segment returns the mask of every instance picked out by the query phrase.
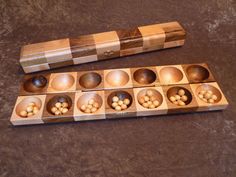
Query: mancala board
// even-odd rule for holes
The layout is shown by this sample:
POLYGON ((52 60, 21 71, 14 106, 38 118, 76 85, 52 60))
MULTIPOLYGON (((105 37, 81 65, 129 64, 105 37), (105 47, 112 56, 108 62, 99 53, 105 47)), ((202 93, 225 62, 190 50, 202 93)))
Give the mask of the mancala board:
POLYGON ((201 63, 199 64, 167 65, 168 66, 152 66, 133 68, 126 68, 103 70, 42 74, 33 74, 25 76, 20 86, 20 93, 18 97, 10 120, 13 125, 40 124, 59 122, 111 119, 122 118, 161 115, 176 113, 181 113, 205 111, 222 110, 228 106, 228 102, 212 74, 207 64, 201 63), (52 109, 59 100, 65 101, 67 106, 67 112, 63 114, 55 115, 52 109), (33 102, 38 108, 37 114, 27 117, 21 117, 21 111, 26 110, 28 105, 33 102), (121 100, 128 99, 128 103, 123 111, 114 106, 113 108, 115 97, 117 97, 121 100), (143 103, 143 99, 149 99, 144 97, 149 93, 151 94, 150 101, 153 97, 153 103, 158 103, 156 107, 148 108, 143 103), (83 107, 87 105, 92 100, 96 102, 96 107, 95 111, 85 113, 83 107), (182 105, 178 105, 180 97, 187 99, 182 105), (211 93, 213 101, 208 98, 211 93))
POLYGON ((25 73, 29 73, 72 65, 104 60, 107 59, 135 54, 145 52, 162 49, 176 47, 184 45, 186 32, 178 22, 171 22, 167 23, 164 23, 138 27, 130 29, 126 29, 81 36, 76 38, 68 38, 32 44, 23 46, 21 50, 20 63, 25 73))

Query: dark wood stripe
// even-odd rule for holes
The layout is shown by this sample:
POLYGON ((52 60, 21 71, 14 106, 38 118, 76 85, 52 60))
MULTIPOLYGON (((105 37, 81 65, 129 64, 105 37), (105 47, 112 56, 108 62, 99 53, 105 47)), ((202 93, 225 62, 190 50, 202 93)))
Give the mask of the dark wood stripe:
POLYGON ((136 29, 120 30, 118 30, 117 33, 119 37, 120 40, 121 50, 132 48, 138 47, 142 47, 143 45, 143 41, 142 36, 138 28, 134 28, 136 29))
POLYGON ((95 42, 92 35, 85 35, 77 38, 74 38, 70 39, 70 43, 72 55, 73 58, 83 57, 84 56, 95 55, 97 54, 96 49, 95 42))
POLYGON ((168 32, 164 34, 166 34, 165 42, 169 42, 177 40, 182 40, 186 38, 186 34, 185 31, 181 30, 181 31, 168 32))
POLYGON ((74 65, 73 60, 68 60, 66 61, 53 63, 49 63, 50 70, 51 69, 52 69, 60 67, 68 66, 69 65, 73 65, 73 63, 74 65))

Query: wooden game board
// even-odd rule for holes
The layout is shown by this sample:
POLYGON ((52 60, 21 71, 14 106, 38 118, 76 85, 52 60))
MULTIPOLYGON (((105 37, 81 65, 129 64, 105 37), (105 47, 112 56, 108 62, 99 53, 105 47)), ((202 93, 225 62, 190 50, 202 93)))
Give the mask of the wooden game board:
POLYGON ((74 65, 96 61, 125 56, 139 53, 168 48, 181 46, 184 45, 186 32, 178 22, 170 22, 168 23, 156 24, 129 29, 119 30, 95 34, 81 36, 76 38, 69 38, 33 44, 22 46, 21 52, 20 63, 25 73, 29 73, 61 67, 70 65, 74 65))
POLYGON ((224 109, 229 105, 219 86, 215 80, 207 64, 202 63, 200 64, 192 64, 161 66, 151 66, 135 68, 127 68, 104 70, 60 73, 28 75, 23 79, 20 88, 20 95, 17 99, 10 121, 14 125, 39 124, 70 121, 77 121, 121 118, 145 116, 179 113, 205 111, 220 110, 224 109), (160 104, 157 108, 153 109, 144 108, 138 101, 138 97, 147 89, 151 89, 157 93, 160 104), (53 115, 50 111, 51 100, 59 96, 66 97, 69 99, 69 110, 66 114, 57 116, 53 115), (118 112, 111 107, 111 95, 124 94, 131 98, 131 104, 126 110, 118 112), (179 106, 174 104, 169 100, 169 96, 180 88, 185 89, 189 95, 190 101, 186 106, 179 106), (88 98, 94 98, 99 101, 100 107, 95 113, 85 113, 81 111, 79 105, 88 98), (35 102, 40 107, 40 111, 35 115, 28 118, 23 118, 19 116, 19 112, 28 102, 35 102), (215 103, 211 104, 204 102, 197 96, 201 88, 210 90, 217 95, 218 99, 215 103), (32 83, 32 78, 39 75, 43 76, 47 79, 47 83, 43 88, 37 89, 32 83))

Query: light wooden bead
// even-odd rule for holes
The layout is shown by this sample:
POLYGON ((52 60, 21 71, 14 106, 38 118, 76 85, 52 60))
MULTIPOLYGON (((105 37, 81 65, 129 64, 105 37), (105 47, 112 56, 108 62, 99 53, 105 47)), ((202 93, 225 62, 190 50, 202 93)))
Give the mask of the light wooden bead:
POLYGON ((92 113, 96 112, 97 110, 96 106, 95 108, 94 106, 91 110, 92 113))
POLYGON ((144 99, 146 102, 150 100, 151 99, 147 96, 144 96, 144 99))
POLYGON ((154 106, 157 107, 158 107, 160 103, 158 102, 160 101, 157 100, 153 101, 154 106))
POLYGON ((212 98, 215 102, 217 100, 217 96, 216 95, 212 95, 212 98))
POLYGON ((58 102, 54 105, 58 108, 60 108, 62 104, 59 102, 58 102))
POLYGON ((142 104, 145 102, 144 98, 142 96, 139 100, 139 103, 142 104))
POLYGON ((211 98, 211 94, 207 93, 205 93, 204 96, 205 99, 210 99, 211 98))
POLYGON ((181 98, 181 101, 186 102, 188 99, 189 98, 185 95, 184 94, 181 98))
POLYGON ((207 103, 209 101, 205 98, 202 99, 202 100, 207 103))
POLYGON ((152 103, 150 106, 149 104, 149 109, 154 109, 155 107, 154 103, 153 105, 152 103))
POLYGON ((199 93, 202 95, 203 95, 207 92, 205 90, 201 90, 199 93))
POLYGON ((182 89, 181 88, 178 92, 178 95, 181 96, 185 95, 185 91, 182 89))
POLYGON ((120 99, 116 96, 115 95, 112 99, 113 102, 118 102, 119 100, 120 99))
POLYGON ((176 100, 177 99, 173 96, 172 95, 169 99, 170 101, 175 102, 176 100))
POLYGON ((57 110, 56 110, 54 114, 56 115, 60 115, 61 113, 61 111, 57 110))
POLYGON ((116 102, 112 103, 112 107, 115 108, 115 107, 119 105, 117 104, 119 103, 116 102))
POLYGON ((64 107, 60 107, 60 108, 57 109, 62 112, 63 108, 64 107))
POLYGON ((68 108, 69 106, 69 104, 67 102, 63 102, 62 105, 63 108, 68 108))
POLYGON ((86 105, 83 105, 79 108, 83 111, 87 110, 86 109, 86 105))
POLYGON ((202 99, 204 96, 203 95, 199 93, 198 96, 198 97, 202 99))
POLYGON ((155 96, 151 96, 150 99, 150 101, 155 101, 156 100, 155 96))
POLYGON ((154 103, 152 101, 148 101, 147 104, 150 105, 154 103))
POLYGON ((146 102, 142 104, 143 107, 148 108, 148 104, 146 102))
POLYGON ((98 108, 99 108, 99 103, 95 102, 93 103, 93 107, 98 108))
POLYGON ((186 105, 185 102, 184 102, 180 100, 178 100, 178 105, 182 106, 186 105))
POLYGON ((27 117, 33 116, 34 115, 33 112, 28 112, 27 115, 27 117))
POLYGON ((174 96, 176 100, 180 100, 181 97, 178 95, 176 95, 174 96))
POLYGON ((89 104, 90 105, 85 106, 89 109, 92 109, 93 106, 89 104))
POLYGON ((21 117, 27 117, 27 111, 23 110, 21 111, 19 112, 21 113, 19 113, 21 117))
POLYGON ((121 105, 120 107, 119 105, 115 107, 116 112, 117 111, 121 111, 121 105))
POLYGON ((210 90, 208 90, 207 93, 211 95, 214 93, 210 90))
POLYGON ((213 99, 208 99, 208 103, 212 103, 210 104, 214 103, 214 100, 213 99))
POLYGON ((33 114, 37 114, 39 111, 39 109, 34 109, 33 112, 33 114))
POLYGON ((29 112, 33 112, 33 107, 31 106, 27 106, 26 110, 29 114, 29 112))
POLYGON ((32 102, 27 105, 31 106, 35 106, 37 105, 33 102, 32 102))
POLYGON ((61 112, 64 114, 67 112, 68 112, 68 108, 63 108, 61 112))
POLYGON ((123 110, 127 109, 127 105, 126 104, 122 104, 121 107, 122 111, 123 110))
POLYGON ((93 105, 95 101, 93 100, 95 99, 90 99, 88 103, 88 104, 93 105))
POLYGON ((87 113, 91 113, 91 110, 88 108, 86 108, 84 112, 87 113))
POLYGON ((125 105, 129 105, 130 104, 130 100, 127 98, 125 99, 123 100, 125 101, 123 101, 125 105))
POLYGON ((121 100, 120 101, 119 99, 118 104, 120 107, 123 103, 123 101, 121 100))
POLYGON ((153 96, 153 91, 149 90, 147 90, 146 95, 150 97, 153 96))
POLYGON ((52 107, 51 110, 52 113, 55 113, 58 109, 56 107, 52 107))
POLYGON ((178 101, 174 101, 173 104, 178 105, 178 101))

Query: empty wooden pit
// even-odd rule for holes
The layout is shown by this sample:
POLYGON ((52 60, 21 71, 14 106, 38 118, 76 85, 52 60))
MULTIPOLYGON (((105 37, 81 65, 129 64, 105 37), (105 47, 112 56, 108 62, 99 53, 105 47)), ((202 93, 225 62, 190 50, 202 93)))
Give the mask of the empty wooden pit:
POLYGON ((183 73, 178 68, 174 67, 165 67, 161 69, 159 73, 160 75, 160 79, 163 81, 161 82, 168 83, 175 83, 181 81, 183 78, 183 73))
POLYGON ((208 70, 209 69, 207 69, 204 67, 200 65, 191 65, 187 67, 186 72, 190 80, 191 79, 193 81, 197 82, 201 82, 209 78, 210 74, 208 70))
POLYGON ((51 82, 51 86, 54 90, 63 91, 68 89, 72 87, 75 81, 74 77, 70 74, 62 73, 64 74, 59 74, 53 78, 51 82))
POLYGON ((102 78, 98 73, 94 72, 90 72, 83 74, 79 79, 79 83, 83 88, 90 89, 95 88, 102 82, 102 78))
POLYGON ((106 75, 106 79, 105 77, 107 83, 111 86, 115 87, 119 86, 123 86, 127 84, 129 80, 130 79, 128 74, 125 71, 121 70, 113 70, 115 71, 111 71, 106 75))
POLYGON ((134 72, 133 76, 134 80, 140 84, 145 84, 145 85, 153 83, 156 79, 157 76, 156 76, 155 72, 149 69, 143 68, 141 69, 139 69, 134 72))

